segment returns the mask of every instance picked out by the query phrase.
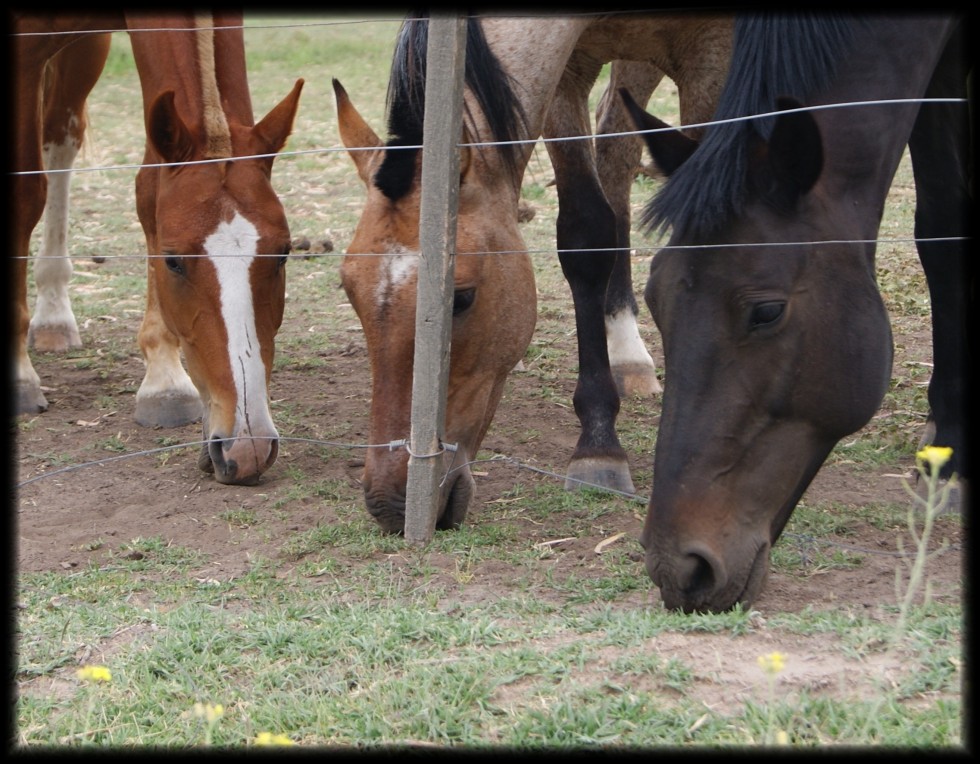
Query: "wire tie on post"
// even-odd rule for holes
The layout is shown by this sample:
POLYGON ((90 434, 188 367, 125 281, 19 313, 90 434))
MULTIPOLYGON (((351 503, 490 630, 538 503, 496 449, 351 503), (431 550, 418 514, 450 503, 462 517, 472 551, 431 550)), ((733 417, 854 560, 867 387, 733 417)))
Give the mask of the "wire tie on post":
POLYGON ((455 444, 445 444, 440 441, 440 446, 438 451, 430 454, 417 454, 412 451, 409 444, 405 442, 405 447, 411 457, 418 459, 436 457, 442 455, 446 450, 455 452, 457 447, 455 444))

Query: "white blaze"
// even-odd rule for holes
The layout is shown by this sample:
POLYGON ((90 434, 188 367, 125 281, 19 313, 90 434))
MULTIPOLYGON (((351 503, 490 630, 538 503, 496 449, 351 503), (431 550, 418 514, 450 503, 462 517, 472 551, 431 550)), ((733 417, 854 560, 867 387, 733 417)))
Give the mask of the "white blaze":
POLYGON ((384 256, 376 293, 376 298, 379 305, 383 306, 387 303, 390 293, 408 280, 417 272, 419 256, 417 252, 410 252, 400 248, 389 256, 384 256))
MULTIPOLYGON (((256 412, 267 412, 267 396, 265 370, 255 324, 255 318, 249 274, 251 264, 256 257, 259 237, 256 227, 237 212, 230 222, 220 224, 215 232, 205 240, 204 247, 217 272, 222 314, 228 337, 228 352, 238 399, 236 413, 236 430, 250 425, 242 420, 245 410, 256 412)), ((250 430, 259 423, 253 421, 250 430)))

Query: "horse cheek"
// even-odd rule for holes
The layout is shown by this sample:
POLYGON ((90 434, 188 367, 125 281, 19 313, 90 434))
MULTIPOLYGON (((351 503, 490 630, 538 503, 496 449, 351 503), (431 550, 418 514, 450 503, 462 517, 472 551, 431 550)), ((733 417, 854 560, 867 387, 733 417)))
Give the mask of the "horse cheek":
POLYGON ((891 328, 880 296, 876 292, 869 305, 860 310, 832 311, 845 317, 839 325, 821 328, 821 348, 814 348, 814 357, 826 359, 826 365, 813 369, 808 385, 809 393, 807 397, 815 404, 808 413, 811 421, 818 425, 818 429, 836 441, 861 429, 872 417, 878 409, 890 382, 893 352, 891 328))

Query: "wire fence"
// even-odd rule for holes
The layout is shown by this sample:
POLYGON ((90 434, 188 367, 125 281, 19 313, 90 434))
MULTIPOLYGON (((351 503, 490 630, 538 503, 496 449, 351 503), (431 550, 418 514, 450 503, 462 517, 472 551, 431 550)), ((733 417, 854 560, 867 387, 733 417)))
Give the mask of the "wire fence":
MULTIPOLYGON (((295 158, 356 151, 347 147, 325 146, 312 149, 283 151, 274 155, 262 154, 215 160, 149 165, 138 163, 17 172, 10 175, 70 173, 103 173, 138 170, 143 167, 159 167, 245 160, 270 157, 295 158)), ((45 471, 20 480, 14 487, 15 493, 22 491, 32 484, 74 471, 191 448, 201 448, 206 442, 198 440, 134 451, 45 471)), ((496 455, 488 459, 476 459, 452 465, 445 474, 486 462, 508 465, 518 470, 525 470, 564 482, 568 478, 560 472, 533 466, 513 456, 496 455)), ((800 108, 791 111, 811 111, 844 108, 860 108, 907 103, 966 103, 965 99, 925 98, 921 99, 892 99, 852 102, 800 108)), ((284 442, 343 449, 405 448, 408 444, 403 439, 381 444, 353 443, 285 435, 279 438, 284 442)), ((912 243, 924 240, 914 237, 868 239, 832 240, 824 242, 761 242, 745 246, 778 246, 829 244, 912 243)), ((243 26, 246 31, 261 28, 296 28, 340 24, 374 23, 380 20, 376 18, 343 21, 288 23, 271 25, 251 24, 243 26)), ((638 131, 592 134, 554 139, 537 138, 506 143, 538 144, 553 140, 570 141, 615 138, 652 131, 638 131)), ((726 122, 765 118, 781 112, 767 112, 734 120, 714 121, 676 126, 705 128, 726 122)), ((582 483, 587 487, 616 494, 644 505, 649 501, 647 496, 625 493, 594 484, 582 483)), ((385 254, 349 252, 318 253, 316 257, 385 257, 385 254)), ((163 28, 92 30, 92 33, 117 32, 138 33, 169 30, 163 28)), ((666 249, 665 244, 652 244, 648 246, 631 246, 631 253, 666 249)), ((107 255, 106 259, 147 259, 147 253, 107 255)), ((457 146, 486 147, 506 144, 502 142, 466 142, 457 146)), ((509 249, 466 254, 495 255, 513 254, 509 249)), ((532 249, 528 254, 558 254, 558 249, 532 249)), ((391 147, 387 150, 420 149, 421 145, 391 147)), ((957 241, 963 237, 942 237, 934 241, 957 241)), ((89 259, 92 255, 68 255, 72 259, 89 259)), ((306 254, 294 253, 289 257, 306 258, 306 254)), ((282 258, 281 252, 265 256, 282 258)), ((881 550, 861 550, 881 554, 881 550)), ((375 150, 374 146, 362 150, 375 150)))

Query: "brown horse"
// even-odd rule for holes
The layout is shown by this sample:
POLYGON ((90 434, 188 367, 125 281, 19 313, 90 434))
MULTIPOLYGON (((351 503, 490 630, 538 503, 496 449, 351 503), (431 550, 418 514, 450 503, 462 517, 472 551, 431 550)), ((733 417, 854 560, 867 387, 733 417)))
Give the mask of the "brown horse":
POLYGON ((128 29, 142 89, 146 130, 144 164, 136 177, 136 205, 149 250, 146 310, 138 336, 147 371, 136 397, 136 420, 143 425, 176 426, 203 418, 205 441, 198 464, 222 483, 251 484, 277 459, 278 435, 270 413, 268 392, 276 335, 284 313, 285 259, 290 247, 290 233, 282 206, 271 185, 272 163, 291 131, 303 81, 257 125, 254 120, 246 73, 241 14, 136 13, 83 16, 15 15, 13 27, 14 113, 13 182, 16 413, 38 413, 48 406, 27 350, 61 351, 82 345, 67 290, 72 268, 66 247, 70 171, 86 129, 85 103, 106 62, 112 29, 128 29), (38 296, 34 316, 29 319, 26 285, 30 236, 44 213, 44 238, 34 266, 38 296), (232 158, 263 155, 238 162, 232 158))
MULTIPOLYGON (((892 339, 887 312, 876 284, 875 247, 884 203, 907 145, 916 185, 915 234, 931 297, 934 371, 929 387, 933 443, 954 449, 945 471, 967 479, 970 461, 967 431, 977 261, 969 245, 972 220, 970 38, 966 21, 953 15, 931 14, 853 16, 777 14, 741 17, 736 25, 730 75, 716 117, 740 119, 710 128, 700 144, 669 131, 645 134, 649 149, 669 178, 643 216, 648 227, 671 227, 669 245, 654 256, 644 296, 663 337, 667 373, 655 454, 653 488, 643 535, 647 569, 669 608, 715 611, 752 603, 765 586, 771 550, 807 487, 837 442, 865 425, 878 409, 891 379, 892 339), (779 111, 763 119, 741 119, 779 111)), ((641 129, 668 127, 626 98, 641 129)))
MULTIPOLYGON (((455 465, 444 485, 437 528, 455 528, 463 521, 474 485, 466 462, 474 458, 496 410, 507 375, 526 350, 536 320, 534 278, 518 223, 518 206, 522 177, 537 137, 560 138, 592 134, 587 98, 605 62, 619 61, 613 76, 650 94, 664 72, 678 84, 684 121, 700 121, 710 114, 727 71, 731 18, 625 14, 604 16, 485 17, 468 19, 463 143, 498 141, 504 145, 462 148, 450 367, 444 442, 458 444, 445 466, 455 465)), ((629 188, 640 160, 641 142, 631 137, 604 139, 601 152, 582 140, 547 143, 556 176, 560 209, 557 224, 559 256, 574 299, 579 350, 579 378, 573 401, 583 429, 567 472, 569 488, 585 482, 632 492, 628 461, 614 428, 620 400, 616 379, 622 389, 658 390, 653 364, 637 330, 629 267, 629 188)), ((401 147, 421 144, 427 21, 409 18, 399 33, 388 90, 388 143, 383 142, 358 114, 345 90, 335 81, 340 135, 367 189, 367 201, 342 267, 342 281, 364 329, 372 368, 371 443, 385 443, 406 438, 409 434, 419 236, 420 151, 401 147)), ((370 449, 363 474, 367 509, 387 532, 403 531, 408 455, 404 450, 370 449)), ((606 131, 632 128, 622 107, 606 98, 599 126, 606 131)))

